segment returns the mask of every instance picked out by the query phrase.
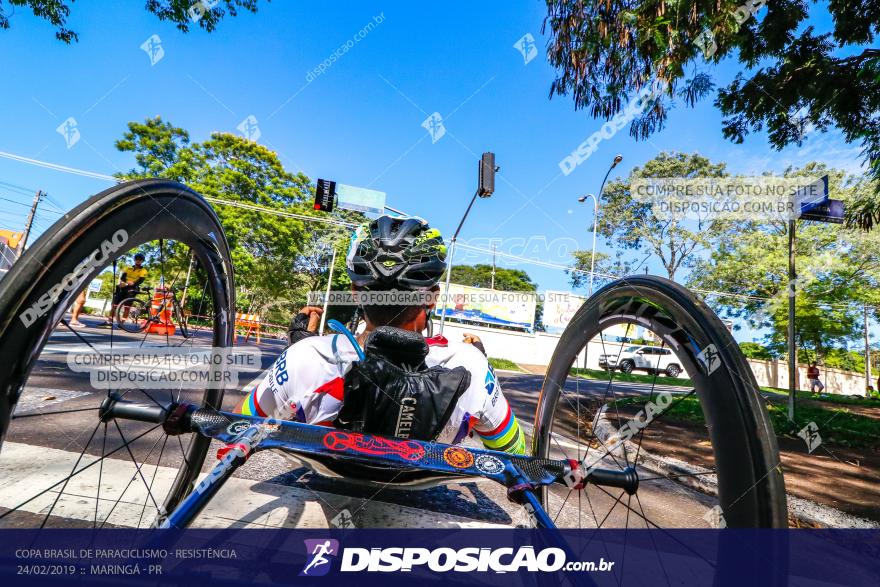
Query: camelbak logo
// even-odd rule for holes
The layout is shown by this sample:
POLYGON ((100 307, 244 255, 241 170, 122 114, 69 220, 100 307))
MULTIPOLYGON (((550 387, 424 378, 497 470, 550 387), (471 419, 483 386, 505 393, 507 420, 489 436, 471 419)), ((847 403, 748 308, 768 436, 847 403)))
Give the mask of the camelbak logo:
POLYGON ((69 292, 79 287, 91 271, 102 267, 109 262, 111 256, 124 246, 128 239, 128 233, 123 229, 119 229, 107 240, 103 241, 100 247, 96 249, 57 284, 44 293, 40 298, 19 316, 25 327, 30 327, 35 321, 46 314, 65 292, 69 292))
POLYGON ((401 400, 400 411, 399 409, 398 418, 395 429, 395 436, 401 438, 409 438, 412 430, 417 402, 415 398, 411 397, 406 397, 401 400))

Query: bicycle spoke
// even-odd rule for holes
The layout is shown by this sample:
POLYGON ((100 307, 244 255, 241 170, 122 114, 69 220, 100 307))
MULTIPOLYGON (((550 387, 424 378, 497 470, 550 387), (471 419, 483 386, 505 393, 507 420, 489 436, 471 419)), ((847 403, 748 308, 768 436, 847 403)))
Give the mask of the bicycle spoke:
MULTIPOLYGON (((60 485, 64 484, 72 478, 104 460, 124 448, 124 446, 120 446, 101 457, 84 466, 35 495, 20 503, 6 512, 0 514, 0 520, 21 508, 23 506, 40 497, 60 485)), ((132 443, 153 431, 161 427, 161 425, 157 425, 127 442, 132 443)))
POLYGON ((554 524, 555 523, 559 515, 560 515, 572 492, 572 490, 569 490, 560 507, 553 519, 554 524))
MULTIPOLYGON (((168 439, 168 435, 164 435, 163 443, 158 456, 156 465, 153 472, 148 490, 150 493, 158 472, 161 461, 168 439)), ((147 500, 145 496, 144 503, 137 523, 136 528, 140 528, 147 505, 147 500)))
MULTIPOLYGON (((648 402, 652 402, 654 398, 654 392, 659 371, 660 359, 662 355, 658 355, 657 362, 653 371, 653 375, 650 396, 648 402)), ((639 456, 643 438, 644 431, 648 426, 646 425, 645 427, 641 428, 639 432, 636 453, 633 462, 634 464, 638 462, 638 456, 639 456)), ((662 352, 665 348, 665 341, 664 339, 660 347, 662 352)))
MULTIPOLYGON (((153 497, 149 487, 139 465, 138 464, 129 446, 126 443, 126 449, 128 453, 136 467, 137 473, 143 481, 144 485, 147 489, 148 494, 150 498, 153 502, 155 507, 158 509, 160 507, 156 503, 153 497)), ((118 424, 118 422, 114 419, 114 423, 124 443, 125 442, 125 438, 121 429, 118 424)))
POLYGON ((54 508, 64 491, 69 481, 80 462, 98 429, 100 428, 101 423, 100 420, 92 432, 82 451, 79 455, 73 467, 70 475, 66 479, 61 489, 49 509, 40 526, 41 530, 45 525, 49 519, 54 508))
POLYGON ((103 458, 106 451, 107 423, 104 421, 104 429, 102 443, 101 457, 99 467, 99 474, 95 504, 95 515, 93 528, 97 528, 98 511, 100 500, 100 493, 101 483, 103 476, 103 458))
POLYGON ((48 412, 30 413, 23 414, 19 415, 13 415, 11 419, 13 420, 32 417, 74 413, 81 412, 99 410, 100 406, 96 407, 82 408, 66 410, 52 411, 48 412))
POLYGON ((660 475, 652 477, 639 478, 639 483, 650 481, 665 480, 674 480, 679 478, 692 477, 696 477, 704 475, 714 475, 718 473, 714 470, 704 471, 705 472, 688 473, 669 475, 660 475))
MULTIPOLYGON (((121 502, 128 490, 134 482, 137 477, 137 473, 131 476, 131 477, 121 493, 105 517, 100 527, 103 528, 109 520, 116 508, 121 502)), ((144 464, 160 441, 163 437, 167 440, 167 435, 163 435, 157 438, 144 460, 144 464)), ((140 470, 135 462, 136 469, 140 470)), ((157 467, 158 469, 158 462, 157 467)))

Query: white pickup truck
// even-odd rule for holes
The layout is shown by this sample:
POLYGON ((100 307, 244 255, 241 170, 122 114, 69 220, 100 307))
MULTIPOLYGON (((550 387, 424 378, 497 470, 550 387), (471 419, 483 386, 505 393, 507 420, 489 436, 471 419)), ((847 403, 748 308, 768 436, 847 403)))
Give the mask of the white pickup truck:
POLYGON ((634 345, 624 348, 618 353, 603 354, 599 356, 599 366, 606 370, 619 370, 625 373, 630 373, 635 370, 643 370, 650 374, 663 372, 670 377, 676 377, 682 372, 682 368, 677 359, 670 349, 643 345, 634 345))

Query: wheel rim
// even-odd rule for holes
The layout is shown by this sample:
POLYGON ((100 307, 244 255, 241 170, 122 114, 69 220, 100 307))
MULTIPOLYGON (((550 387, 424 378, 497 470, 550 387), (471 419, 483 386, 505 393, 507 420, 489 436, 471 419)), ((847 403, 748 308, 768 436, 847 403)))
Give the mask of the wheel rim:
MULTIPOLYGON (((0 333, 0 348, 9 349, 17 338, 27 343, 18 353, 25 358, 2 381, 5 390, 23 389, 14 416, 6 406, 3 427, 4 442, 0 454, 0 526, 150 526, 189 492, 205 458, 209 442, 195 435, 167 436, 161 427, 127 421, 99 420, 99 406, 111 392, 139 403, 165 403, 183 401, 220 407, 223 388, 189 390, 178 387, 145 390, 126 386, 94 390, 58 365, 60 356, 101 349, 95 343, 102 340, 112 348, 128 347, 168 349, 181 346, 181 337, 147 331, 132 335, 124 331, 70 328, 63 309, 77 296, 74 290, 44 317, 30 326, 41 334, 8 327, 0 333), (41 453, 39 466, 26 466, 35 453, 41 453), (40 432, 48 428, 54 431, 50 438, 40 432)), ((84 279, 85 284, 107 268, 113 282, 118 280, 122 259, 136 251, 151 250, 152 278, 167 283, 173 281, 178 268, 192 256, 196 265, 190 291, 194 291, 210 326, 200 338, 184 341, 192 349, 231 346, 232 330, 227 318, 233 303, 229 259, 222 231, 211 210, 192 192, 169 182, 146 182, 110 190, 90 199, 115 203, 118 210, 107 219, 71 213, 72 220, 99 226, 126 218, 151 218, 151 223, 137 231, 137 219, 127 232, 132 236, 116 254, 121 261, 96 268, 84 279), (192 221, 184 231, 170 215, 165 221, 143 213, 154 205, 192 221), (216 238, 208 239, 188 227, 210 228, 216 238)), ((33 262, 51 240, 66 240, 62 229, 47 231, 30 252, 33 262)), ((0 287, 0 312, 9 310, 8 300, 28 294, 0 287)), ((53 279, 52 267, 38 281, 37 291, 53 279)), ((69 258, 80 258, 81 252, 68 249, 69 258)), ((63 253, 57 263, 65 264, 63 253)), ((6 395, 7 407, 13 401, 6 395)))
MULTIPOLYGON (((784 487, 775 467, 779 464, 774 437, 765 434, 770 427, 752 379, 748 382, 743 367, 730 348, 724 357, 726 377, 716 371, 707 375, 690 344, 705 350, 712 335, 719 346, 733 342, 726 330, 705 321, 718 318, 688 300, 689 293, 665 280, 646 278, 629 283, 611 284, 593 296, 578 313, 556 349, 538 405, 534 443, 536 456, 590 461, 599 468, 635 471, 639 479, 636 492, 611 492, 590 483, 583 492, 560 487, 541 492, 549 514, 561 526, 585 527, 612 526, 637 527, 764 526, 785 526, 784 487), (650 369, 655 374, 630 376, 647 380, 641 384, 618 381, 613 370, 584 371, 582 350, 587 339, 627 324, 637 325, 658 335, 657 347, 664 352, 676 345, 677 356, 693 379, 680 381, 691 389, 658 388, 659 366, 650 369), (722 421, 720 415, 733 404, 740 403, 737 417, 747 420, 734 427, 722 421), (626 444, 609 446, 609 430, 637 431, 626 444), (695 441, 699 424, 687 421, 695 403, 703 422, 703 437, 695 441), (730 456, 748 454, 748 474, 738 472, 730 456), (674 399, 664 409, 657 410, 661 391, 674 399), (690 459, 697 466, 677 469, 669 465, 690 459), (681 485, 686 482, 687 499, 680 499, 681 485), (685 316, 688 305, 697 318, 685 316), (674 515, 654 506, 664 504, 674 515), (568 368, 581 368, 573 376, 568 368), (753 445, 735 448, 737 442, 753 445), (751 432, 761 438, 747 438, 751 432)), ((592 355, 604 354, 619 357, 626 345, 610 344, 610 338, 603 338, 592 355)))

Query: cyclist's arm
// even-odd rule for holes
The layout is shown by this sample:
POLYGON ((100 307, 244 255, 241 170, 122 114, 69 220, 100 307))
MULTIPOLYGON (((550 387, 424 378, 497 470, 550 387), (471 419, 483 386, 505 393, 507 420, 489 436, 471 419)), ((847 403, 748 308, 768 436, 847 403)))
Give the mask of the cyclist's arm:
POLYGON ((343 393, 343 381, 321 357, 307 344, 287 348, 279 357, 260 382, 244 399, 238 408, 238 412, 250 416, 269 417, 281 420, 289 420, 318 425, 330 425, 340 409, 343 393))
POLYGON ((493 372, 489 368, 486 378, 486 402, 480 418, 474 429, 486 448, 516 454, 525 454, 525 439, 517 418, 504 395, 493 372))

